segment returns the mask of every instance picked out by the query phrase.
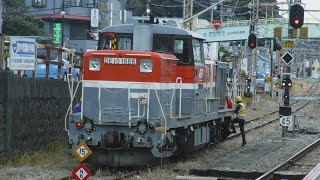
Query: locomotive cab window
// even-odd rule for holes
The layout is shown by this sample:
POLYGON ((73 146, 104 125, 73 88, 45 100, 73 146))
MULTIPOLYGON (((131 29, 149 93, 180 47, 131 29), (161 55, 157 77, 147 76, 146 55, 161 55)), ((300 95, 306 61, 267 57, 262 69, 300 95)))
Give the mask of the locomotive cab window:
POLYGON ((132 39, 133 39, 132 35, 128 34, 117 34, 116 37, 117 43, 116 41, 117 46, 117 50, 132 50, 132 39))
POLYGON ((196 65, 203 65, 204 63, 204 53, 202 43, 202 41, 198 39, 193 39, 192 42, 193 52, 193 56, 195 64, 196 65))
POLYGON ((190 51, 188 38, 176 38, 174 42, 174 54, 179 60, 178 65, 191 65, 190 51))
POLYGON ((132 38, 133 40, 132 34, 114 34, 115 38, 111 35, 107 33, 105 33, 100 36, 98 44, 98 50, 106 49, 110 49, 125 50, 132 50, 132 38))
POLYGON ((106 33, 105 33, 101 35, 98 42, 98 50, 111 49, 112 47, 112 39, 113 39, 111 35, 106 33))
POLYGON ((173 37, 168 35, 159 35, 155 34, 153 37, 153 51, 156 52, 168 52, 172 53, 173 51, 173 37))

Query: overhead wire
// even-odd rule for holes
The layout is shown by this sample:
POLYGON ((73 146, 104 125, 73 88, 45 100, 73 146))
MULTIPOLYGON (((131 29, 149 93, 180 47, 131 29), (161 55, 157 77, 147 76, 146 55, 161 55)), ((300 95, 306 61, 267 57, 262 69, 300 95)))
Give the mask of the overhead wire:
POLYGON ((320 22, 320 20, 309 12, 307 10, 306 12, 318 21, 320 22))
POLYGON ((156 4, 154 3, 150 0, 149 3, 150 1, 151 5, 161 7, 172 8, 179 7, 183 7, 183 3, 182 5, 166 5, 156 4))

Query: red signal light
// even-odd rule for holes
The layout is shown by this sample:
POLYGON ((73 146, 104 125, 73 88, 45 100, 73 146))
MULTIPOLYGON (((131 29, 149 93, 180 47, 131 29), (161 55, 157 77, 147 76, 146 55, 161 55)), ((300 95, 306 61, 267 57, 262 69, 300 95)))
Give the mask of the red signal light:
POLYGON ((291 26, 295 29, 302 27, 304 23, 304 8, 299 4, 295 4, 291 6, 290 5, 289 14, 289 20, 290 26, 291 26))
POLYGON ((81 128, 82 126, 83 125, 79 122, 78 122, 75 124, 77 128, 81 128))
POLYGON ((257 47, 256 46, 257 39, 256 35, 252 33, 252 34, 249 35, 248 40, 248 44, 249 48, 253 49, 257 47))
POLYGON ((278 74, 278 70, 277 71, 276 69, 275 74, 278 74))

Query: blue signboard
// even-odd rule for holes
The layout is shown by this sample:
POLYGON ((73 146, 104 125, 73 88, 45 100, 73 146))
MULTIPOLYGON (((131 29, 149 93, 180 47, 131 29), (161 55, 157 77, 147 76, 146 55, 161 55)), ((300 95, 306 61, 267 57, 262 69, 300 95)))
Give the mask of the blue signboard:
POLYGON ((10 69, 13 70, 33 70, 35 69, 36 55, 36 43, 35 38, 27 38, 23 37, 13 36, 14 37, 10 37, 10 69))

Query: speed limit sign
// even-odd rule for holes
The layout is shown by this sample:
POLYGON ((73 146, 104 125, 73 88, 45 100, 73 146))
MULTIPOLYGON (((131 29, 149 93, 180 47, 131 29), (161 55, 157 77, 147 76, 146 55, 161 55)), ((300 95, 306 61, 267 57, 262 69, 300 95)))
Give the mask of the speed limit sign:
POLYGON ((79 142, 81 143, 76 147, 73 150, 73 152, 80 161, 81 162, 85 160, 88 156, 92 154, 92 152, 88 146, 83 142, 79 142))
POLYGON ((292 116, 282 116, 280 119, 280 124, 283 126, 292 126, 292 116))

